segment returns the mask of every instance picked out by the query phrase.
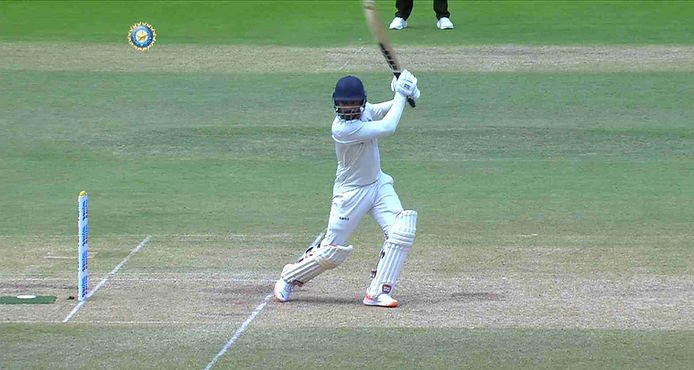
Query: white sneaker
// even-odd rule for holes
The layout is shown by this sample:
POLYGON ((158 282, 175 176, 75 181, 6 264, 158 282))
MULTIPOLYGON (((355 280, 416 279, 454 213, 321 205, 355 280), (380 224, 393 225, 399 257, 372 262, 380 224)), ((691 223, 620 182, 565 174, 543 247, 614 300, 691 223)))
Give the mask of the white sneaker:
POLYGON ((395 17, 391 23, 389 27, 392 30, 400 30, 407 27, 407 21, 400 17, 395 17))
POLYGON ((273 291, 274 295, 276 301, 282 303, 288 301, 293 288, 293 284, 288 283, 281 278, 275 283, 273 291))
POLYGON ((437 22, 437 27, 442 30, 449 29, 453 29, 454 27, 453 23, 451 22, 449 18, 445 17, 441 17, 437 22))
POLYGON ((377 296, 373 297, 367 294, 365 296, 363 300, 363 305, 394 308, 399 306, 399 302, 391 297, 389 294, 382 293, 377 296))

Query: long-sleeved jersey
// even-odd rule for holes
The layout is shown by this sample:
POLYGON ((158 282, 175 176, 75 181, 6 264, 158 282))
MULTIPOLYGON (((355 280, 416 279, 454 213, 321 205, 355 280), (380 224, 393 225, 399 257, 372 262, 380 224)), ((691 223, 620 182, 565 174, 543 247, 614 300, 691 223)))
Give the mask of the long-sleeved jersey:
POLYGON ((381 175, 380 156, 378 145, 378 138, 393 134, 397 128, 405 103, 406 99, 402 94, 397 94, 393 100, 377 104, 367 103, 360 118, 348 121, 336 117, 332 125, 332 137, 335 143, 338 163, 334 188, 334 192, 340 192, 349 190, 354 187, 368 185, 377 181, 381 175))

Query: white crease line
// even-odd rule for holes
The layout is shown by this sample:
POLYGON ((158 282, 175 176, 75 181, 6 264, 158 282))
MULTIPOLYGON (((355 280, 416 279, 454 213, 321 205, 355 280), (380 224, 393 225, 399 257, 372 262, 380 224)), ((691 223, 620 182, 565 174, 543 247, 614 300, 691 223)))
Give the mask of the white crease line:
POLYGON ((68 322, 79 310, 89 298, 105 284, 108 279, 119 271, 122 266, 150 240, 152 236, 151 235, 147 235, 117 266, 107 275, 102 278, 95 288, 91 290, 83 301, 80 301, 66 317, 63 321, 63 323, 68 322))
MULTIPOLYGON (((302 233, 261 233, 257 234, 249 233, 213 233, 191 234, 169 233, 161 234, 157 233, 157 236, 170 237, 236 237, 259 238, 265 239, 292 236, 302 236, 302 233)), ((74 239, 75 236, 59 234, 23 234, 19 235, 11 234, 0 234, 0 238, 18 238, 65 239, 69 240, 74 239)), ((107 240, 117 238, 140 236, 142 234, 101 234, 98 239, 107 240)), ((272 128, 281 127, 290 127, 295 128, 295 125, 273 125, 271 126, 263 126, 272 128)), ((314 126, 305 126, 302 128, 321 128, 314 126)), ((245 127, 256 127, 251 125, 244 126, 245 127)))
POLYGON ((161 272, 124 272, 119 276, 127 276, 131 275, 138 276, 148 276, 146 275, 155 276, 163 276, 167 275, 178 276, 223 276, 232 277, 245 276, 242 274, 225 273, 213 272, 208 273, 196 272, 177 272, 163 271, 161 272))
MULTIPOLYGON (((101 324, 106 325, 182 325, 212 325, 219 326, 221 321, 156 321, 110 320, 73 320, 70 322, 81 324, 92 324, 97 325, 101 324)), ((56 324, 62 322, 58 320, 7 320, 5 321, 0 321, 0 325, 5 324, 56 324)))
POLYGON ((47 320, 43 321, 39 320, 7 320, 5 321, 0 321, 0 325, 5 324, 49 324, 58 323, 61 321, 53 320, 47 320))
POLYGON ((107 324, 130 325, 215 325, 219 326, 221 324, 220 321, 160 321, 152 320, 148 321, 118 320, 97 320, 85 321, 75 320, 74 323, 95 324, 107 324))
POLYGON ((273 293, 267 295, 261 303, 260 303, 246 320, 239 328, 220 351, 217 354, 205 368, 205 370, 211 369, 221 357, 225 353, 231 348, 234 343, 246 329, 247 327, 264 308, 273 296, 273 293))
POLYGON ((0 282, 38 282, 61 281, 72 281, 75 279, 73 278, 55 278, 51 277, 39 278, 34 277, 30 278, 25 278, 13 277, 7 278, 0 276, 0 282))
MULTIPOLYGON (((268 279, 254 279, 250 278, 246 279, 240 278, 219 278, 175 277, 166 277, 158 278, 154 277, 150 278, 146 277, 142 278, 117 276, 111 281, 124 282, 211 282, 209 283, 218 282, 229 282, 252 283, 266 283, 275 282, 277 279, 266 278, 268 279)), ((70 282, 74 280, 70 278, 35 279, 4 279, 0 278, 0 283, 5 282, 14 282, 33 283, 37 284, 43 282, 45 283, 50 282, 70 282)))
MULTIPOLYGON (((273 278, 252 278, 232 277, 214 276, 206 277, 198 275, 181 274, 179 277, 177 273, 170 276, 161 275, 159 278, 156 274, 136 274, 138 273, 127 274, 123 273, 113 278, 114 280, 121 281, 141 281, 145 282, 152 281, 159 281, 163 282, 170 281, 203 281, 218 282, 222 281, 233 282, 254 282, 259 283, 274 282, 277 280, 273 278), (138 275, 142 275, 145 277, 138 277, 138 275)), ((74 280, 73 278, 55 278, 51 277, 41 278, 16 278, 18 277, 8 278, 0 277, 0 282, 17 282, 30 283, 53 282, 70 282, 74 280)))
MULTIPOLYGON (((243 274, 237 273, 226 273, 212 272, 208 273, 192 272, 122 272, 119 276, 180 276, 215 277, 234 278, 246 278, 251 275, 257 275, 254 273, 243 274)), ((37 280, 60 279, 72 279, 70 276, 38 276, 35 274, 11 274, 0 274, 0 279, 11 280, 37 280)))
POLYGON ((235 279, 231 278, 227 279, 223 278, 177 278, 173 277, 169 278, 130 278, 118 277, 114 280, 121 282, 148 282, 152 281, 157 282, 195 282, 199 281, 208 282, 237 282, 260 283, 264 283, 275 282, 277 279, 235 279))

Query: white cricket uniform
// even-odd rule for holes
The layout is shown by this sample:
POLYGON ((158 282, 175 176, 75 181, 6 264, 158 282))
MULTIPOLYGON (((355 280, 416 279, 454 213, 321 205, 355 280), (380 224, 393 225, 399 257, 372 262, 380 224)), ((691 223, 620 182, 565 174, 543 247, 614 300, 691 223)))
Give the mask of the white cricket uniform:
POLYGON ((337 116, 332 125, 332 137, 336 145, 337 171, 333 191, 333 199, 325 238, 321 245, 347 245, 347 240, 365 214, 369 211, 387 235, 398 213, 402 212, 403 208, 393 185, 393 178, 381 171, 378 139, 393 134, 399 122, 406 100, 404 96, 397 94, 393 100, 377 104, 367 103, 360 119, 346 121, 337 116))

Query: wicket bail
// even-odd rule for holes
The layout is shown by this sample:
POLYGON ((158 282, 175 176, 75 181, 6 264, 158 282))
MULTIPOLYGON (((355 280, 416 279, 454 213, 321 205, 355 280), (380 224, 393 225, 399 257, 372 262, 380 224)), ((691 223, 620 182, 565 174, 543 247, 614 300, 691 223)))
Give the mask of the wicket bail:
POLYGON ((80 191, 78 198, 78 298, 80 302, 87 298, 88 288, 88 196, 86 191, 80 191))

